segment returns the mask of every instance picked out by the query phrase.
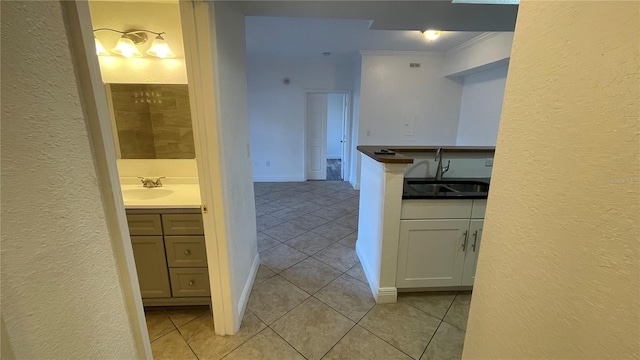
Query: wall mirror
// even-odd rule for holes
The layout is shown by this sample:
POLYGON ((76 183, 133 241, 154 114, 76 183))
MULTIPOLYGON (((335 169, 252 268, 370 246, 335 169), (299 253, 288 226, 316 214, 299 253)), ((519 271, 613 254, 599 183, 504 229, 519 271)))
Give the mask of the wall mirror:
POLYGON ((188 89, 187 84, 106 84, 116 145, 119 159, 195 159, 195 152, 188 89))

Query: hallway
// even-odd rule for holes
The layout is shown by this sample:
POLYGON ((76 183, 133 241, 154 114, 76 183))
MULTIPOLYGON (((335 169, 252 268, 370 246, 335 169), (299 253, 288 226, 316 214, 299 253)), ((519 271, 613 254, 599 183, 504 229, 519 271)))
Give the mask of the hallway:
POLYGON ((331 181, 311 181, 302 183, 255 183, 259 251, 262 263, 255 281, 241 329, 237 335, 230 337, 215 337, 208 309, 175 309, 147 311, 147 320, 156 359, 345 359, 457 359, 461 357, 471 295, 465 292, 408 293, 400 294, 397 304, 376 305, 355 252, 358 222, 358 193, 345 182, 331 181))

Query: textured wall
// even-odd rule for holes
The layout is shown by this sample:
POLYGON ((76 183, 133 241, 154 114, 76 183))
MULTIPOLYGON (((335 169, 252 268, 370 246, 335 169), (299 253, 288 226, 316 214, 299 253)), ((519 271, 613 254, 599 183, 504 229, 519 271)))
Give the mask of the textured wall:
POLYGON ((59 2, 11 2, 2 2, 2 154, 2 233, 1 246, 2 280, 1 286, 2 318, 16 357, 24 359, 130 359, 136 356, 107 225, 90 144, 67 39, 62 11, 59 2))
POLYGON ((195 152, 187 84, 110 84, 111 95, 122 159, 195 159, 195 152))
POLYGON ((640 256, 638 247, 640 203, 640 72, 640 2, 552 2, 522 1, 520 5, 499 133, 492 181, 463 357, 469 359, 634 359, 640 358, 640 256))

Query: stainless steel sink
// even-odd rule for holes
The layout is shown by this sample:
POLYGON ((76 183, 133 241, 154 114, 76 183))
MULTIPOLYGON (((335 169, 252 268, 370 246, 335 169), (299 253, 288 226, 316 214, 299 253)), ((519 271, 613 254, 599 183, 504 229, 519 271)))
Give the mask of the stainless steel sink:
POLYGON ((488 192, 489 185, 484 183, 458 183, 454 184, 446 184, 446 186, 454 190, 455 191, 468 193, 471 192, 488 192))
POLYGON ((453 192, 457 191, 446 186, 439 184, 435 184, 416 182, 409 181, 408 183, 411 188, 418 192, 423 193, 432 193, 453 192))

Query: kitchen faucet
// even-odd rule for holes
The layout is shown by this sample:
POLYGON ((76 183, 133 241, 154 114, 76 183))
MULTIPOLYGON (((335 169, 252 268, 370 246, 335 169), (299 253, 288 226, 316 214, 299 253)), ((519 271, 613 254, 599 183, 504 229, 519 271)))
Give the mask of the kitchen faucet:
POLYGON ((447 172, 449 170, 450 164, 450 160, 448 160, 446 167, 442 167, 442 156, 443 148, 441 147, 436 151, 435 161, 437 161, 437 167, 436 171, 435 180, 438 181, 442 180, 442 178, 443 174, 447 172))
POLYGON ((149 188, 162 187, 163 185, 160 180, 166 178, 164 177, 160 177, 155 180, 154 180, 150 178, 142 177, 138 177, 141 181, 143 185, 145 188, 149 188))

